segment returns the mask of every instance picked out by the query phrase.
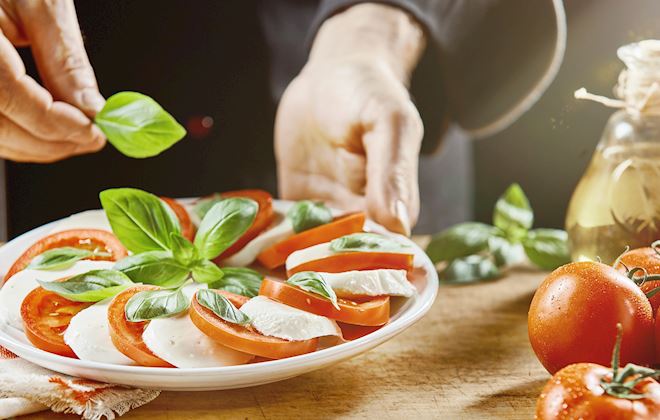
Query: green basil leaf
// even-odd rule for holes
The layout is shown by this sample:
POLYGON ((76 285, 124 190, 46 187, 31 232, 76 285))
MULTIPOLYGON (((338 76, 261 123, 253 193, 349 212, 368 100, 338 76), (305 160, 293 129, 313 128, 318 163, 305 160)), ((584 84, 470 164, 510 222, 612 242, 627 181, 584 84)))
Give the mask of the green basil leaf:
POLYGON ((247 325, 251 321, 249 317, 238 309, 225 297, 218 293, 217 293, 210 290, 202 289, 197 291, 196 296, 197 300, 200 304, 213 312, 218 317, 230 323, 241 325, 247 325))
POLYGON ((164 202, 154 195, 137 189, 129 188, 106 189, 100 193, 100 199, 114 233, 126 248, 134 253, 158 250, 168 250, 172 247, 170 233, 175 232, 180 233, 180 225, 173 211, 164 202))
POLYGON ((69 278, 63 281, 48 282, 37 280, 41 287, 73 301, 84 302, 97 302, 115 295, 134 284, 130 279, 121 272, 113 270, 93 270, 69 278))
POLYGON ((171 235, 172 252, 174 259, 183 265, 190 267, 199 259, 199 254, 195 246, 187 239, 177 232, 172 232, 171 235))
POLYGON ((320 274, 312 271, 303 271, 295 274, 288 279, 287 283, 298 287, 303 290, 316 294, 330 301, 336 309, 340 309, 337 302, 337 297, 335 292, 320 274))
POLYGON ((69 247, 61 247, 48 250, 39 255, 32 260, 28 266, 28 268, 38 270, 61 270, 66 269, 72 266, 78 261, 91 257, 95 255, 100 256, 110 256, 110 254, 103 252, 96 252, 84 249, 69 247))
POLYGON ((450 261, 454 259, 478 253, 488 248, 488 240, 500 230, 492 226, 481 223, 473 222, 459 224, 449 228, 433 236, 426 249, 427 254, 434 264, 443 261, 450 261))
POLYGON ((153 284, 165 288, 174 288, 178 287, 185 282, 189 275, 190 269, 173 258, 171 252, 167 251, 151 251, 142 253, 131 255, 116 262, 113 269, 121 272, 128 276, 131 280, 137 283, 153 284))
POLYGON ((512 243, 504 237, 494 236, 488 239, 488 250, 493 257, 496 265, 500 267, 508 266, 522 262, 524 259, 524 252, 521 245, 518 243, 512 243))
POLYGON ((331 222, 333 218, 330 209, 327 208, 323 202, 315 202, 306 200, 296 202, 287 213, 287 217, 291 220, 294 231, 297 233, 331 222))
POLYGON ((567 233, 563 230, 551 229, 536 229, 529 232, 522 242, 525 252, 532 263, 545 270, 552 270, 571 261, 569 250, 567 233))
POLYGON ((330 249, 335 252, 399 252, 409 247, 392 238, 373 233, 355 233, 332 240, 330 244, 330 249))
POLYGON ((211 261, 207 260, 199 260, 196 265, 192 269, 192 274, 193 278, 196 282, 203 283, 210 283, 215 282, 222 279, 224 273, 216 264, 211 261))
POLYGON ((172 146, 186 135, 186 130, 152 98, 136 92, 120 92, 109 97, 104 106, 94 119, 94 123, 100 128, 114 147, 125 155, 134 158, 145 158, 155 156, 172 146))
POLYGON ((164 290, 142 291, 131 297, 126 304, 125 309, 126 319, 132 322, 137 322, 169 317, 176 315, 188 309, 191 300, 185 295, 181 289, 171 290, 164 290))
POLYGON ((515 240, 521 239, 524 235, 526 231, 532 227, 534 217, 530 204, 525 194, 520 186, 516 182, 508 187, 504 194, 500 197, 496 203, 493 217, 494 225, 504 231, 510 237, 515 240))
POLYGON ((204 218, 206 214, 214 205, 223 200, 222 196, 216 193, 211 196, 199 199, 195 204, 193 210, 200 220, 204 218))
POLYGON ((500 275, 500 271, 492 260, 488 256, 478 255, 473 255, 453 260, 440 274, 440 280, 445 283, 468 283, 496 278, 500 275))
POLYGON ((258 295, 264 276, 252 269, 240 267, 223 267, 221 270, 223 274, 222 278, 219 280, 209 284, 209 289, 219 289, 249 297, 253 297, 258 295))
POLYGON ((228 248, 245 233, 252 224, 258 211, 258 205, 256 201, 244 198, 228 198, 217 203, 207 212, 198 229, 194 243, 198 250, 201 258, 212 259, 217 257, 228 248))

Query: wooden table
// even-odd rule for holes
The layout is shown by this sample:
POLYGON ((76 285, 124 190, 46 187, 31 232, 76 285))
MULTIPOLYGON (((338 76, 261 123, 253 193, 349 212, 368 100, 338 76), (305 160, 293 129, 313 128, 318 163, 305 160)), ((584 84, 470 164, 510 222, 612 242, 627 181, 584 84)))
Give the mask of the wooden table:
MULTIPOLYGON (((158 399, 125 415, 121 419, 192 419, 197 420, 227 418, 272 419, 339 418, 411 419, 428 418, 451 419, 532 419, 536 398, 549 376, 535 358, 527 339, 527 311, 534 292, 545 274, 525 269, 517 269, 498 281, 467 286, 443 286, 433 307, 426 317, 401 335, 366 354, 338 365, 278 383, 246 389, 211 392, 163 392, 158 399)), ((73 418, 68 416, 46 412, 25 417, 31 419, 73 418)))

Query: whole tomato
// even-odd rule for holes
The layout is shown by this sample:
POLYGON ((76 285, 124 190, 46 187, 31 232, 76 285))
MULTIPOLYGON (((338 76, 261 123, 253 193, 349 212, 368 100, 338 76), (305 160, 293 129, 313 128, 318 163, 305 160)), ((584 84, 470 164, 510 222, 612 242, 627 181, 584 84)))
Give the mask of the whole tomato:
POLYGON ((551 374, 573 363, 588 362, 607 365, 614 345, 617 322, 623 325, 623 345, 621 349, 622 362, 650 365, 655 361, 655 329, 651 306, 645 295, 635 283, 612 267, 597 262, 577 262, 562 266, 549 274, 534 295, 528 315, 528 331, 530 342, 539 360, 551 374))
MULTIPOLYGON (((645 281, 640 287, 645 294, 650 292, 660 286, 660 279, 652 279, 660 274, 660 255, 654 246, 635 249, 628 251, 621 255, 614 267, 621 272, 626 273, 631 269, 637 267, 645 269, 647 273, 652 276, 650 281, 645 281)), ((660 306, 660 292, 649 298, 652 308, 654 316, 660 306)))

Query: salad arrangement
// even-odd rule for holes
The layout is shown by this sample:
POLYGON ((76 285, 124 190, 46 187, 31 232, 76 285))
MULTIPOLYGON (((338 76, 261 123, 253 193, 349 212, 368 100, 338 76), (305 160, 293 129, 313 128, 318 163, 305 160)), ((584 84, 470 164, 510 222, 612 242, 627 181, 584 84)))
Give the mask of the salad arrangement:
POLYGON ((71 217, 67 225, 32 245, 15 262, 6 275, 0 294, 0 318, 12 327, 23 330, 28 340, 36 347, 54 354, 107 363, 161 367, 199 367, 231 365, 296 356, 368 334, 390 321, 390 296, 410 297, 417 291, 409 279, 413 269, 413 250, 394 238, 364 231, 364 213, 336 214, 320 202, 302 201, 288 205, 273 202, 271 195, 261 190, 242 190, 207 196, 189 205, 131 188, 106 189, 99 195, 104 211, 94 211, 71 217))

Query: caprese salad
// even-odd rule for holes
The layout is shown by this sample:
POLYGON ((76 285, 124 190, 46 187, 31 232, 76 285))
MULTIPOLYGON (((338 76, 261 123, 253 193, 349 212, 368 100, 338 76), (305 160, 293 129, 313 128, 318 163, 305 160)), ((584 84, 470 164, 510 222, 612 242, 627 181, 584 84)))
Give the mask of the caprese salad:
POLYGON ((364 231, 364 213, 343 214, 327 208, 323 203, 310 201, 288 203, 276 201, 264 190, 245 190, 216 194, 191 202, 182 202, 130 188, 104 190, 99 196, 103 209, 80 213, 58 223, 50 233, 28 248, 7 271, 0 293, 0 319, 7 327, 21 330, 35 347, 55 354, 92 361, 124 365, 189 368, 237 365, 305 354, 371 333, 390 321, 390 297, 410 297, 417 293, 412 278, 414 249, 393 237, 364 231))

